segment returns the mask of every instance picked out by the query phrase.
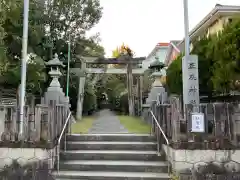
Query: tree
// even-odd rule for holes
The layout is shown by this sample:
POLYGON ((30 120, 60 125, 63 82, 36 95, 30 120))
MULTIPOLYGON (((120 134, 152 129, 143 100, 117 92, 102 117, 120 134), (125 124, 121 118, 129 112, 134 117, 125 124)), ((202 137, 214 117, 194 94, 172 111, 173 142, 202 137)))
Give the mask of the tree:
POLYGON ((182 94, 182 57, 184 56, 180 55, 170 64, 170 65, 167 69, 166 74, 167 78, 166 79, 166 83, 167 89, 170 94, 178 94, 178 95, 182 94))
POLYGON ((211 79, 213 75, 213 63, 214 65, 213 57, 213 53, 214 43, 216 36, 214 35, 212 35, 207 37, 205 36, 201 37, 201 40, 200 40, 193 42, 193 48, 191 52, 193 54, 199 55, 198 56, 198 60, 199 80, 199 91, 200 95, 211 97, 213 92, 213 88, 212 79, 211 79))
MULTIPOLYGON (((53 44, 53 48, 49 54, 58 53, 60 59, 66 63, 68 54, 68 42, 70 36, 71 40, 71 58, 72 62, 77 61, 77 55, 86 56, 104 56, 104 51, 103 47, 99 45, 99 34, 86 39, 86 32, 94 26, 100 19, 102 15, 102 9, 99 0, 73 0, 67 1, 57 0, 55 1, 49 1, 46 8, 45 18, 46 26, 48 27, 49 31, 48 35, 53 44)), ((87 76, 85 88, 84 103, 84 112, 86 113, 93 110, 96 105, 95 87, 95 83, 92 83, 97 75, 92 74, 87 76)), ((71 104, 76 104, 77 102, 76 95, 77 97, 79 79, 75 77, 71 77, 70 90, 69 94, 70 98, 71 104)), ((66 82, 66 76, 62 76, 62 83, 65 88, 66 82)), ((66 75, 66 68, 64 72, 64 75, 66 75)))
MULTIPOLYGON (((67 42, 69 34, 72 38, 72 52, 71 56, 74 61, 77 54, 82 54, 84 55, 88 53, 95 55, 96 53, 103 54, 104 49, 95 41, 99 39, 99 34, 89 38, 86 38, 85 33, 97 23, 101 17, 102 13, 102 9, 100 6, 99 0, 89 0, 85 1, 79 0, 62 1, 58 0, 54 1, 48 1, 49 4, 45 4, 38 0, 30 0, 29 21, 29 34, 28 53, 34 54, 34 63, 28 64, 28 69, 27 86, 30 88, 31 92, 39 92, 40 90, 44 91, 44 87, 42 85, 48 86, 48 81, 46 84, 46 72, 43 65, 44 61, 47 61, 51 59, 53 53, 58 53, 61 60, 66 61, 68 49, 67 42)), ((20 82, 20 68, 22 33, 23 19, 22 15, 23 9, 23 1, 13 0, 3 0, 0 4, 1 5, 0 12, 1 16, 0 25, 0 61, 0 75, 2 75, 1 80, 3 86, 9 85, 13 88, 17 88, 20 82)), ((64 70, 63 72, 64 76, 66 74, 64 70)), ((62 77, 64 80, 66 77, 62 77)))
POLYGON ((240 49, 239 51, 240 45, 240 18, 236 17, 237 18, 233 18, 233 21, 225 26, 222 32, 219 32, 217 37, 215 38, 214 45, 213 54, 214 52, 213 58, 214 62, 213 69, 213 73, 212 80, 214 89, 219 93, 228 93, 232 90, 240 90, 240 87, 238 81, 240 77, 240 49))
POLYGON ((52 1, 48 1, 46 12, 47 20, 46 24, 50 27, 50 33, 53 39, 63 39, 67 40, 70 33, 72 41, 77 41, 77 39, 85 36, 85 32, 89 30, 98 23, 102 15, 102 8, 99 0, 70 0, 66 1, 60 0, 56 0, 52 1))
MULTIPOLYGON (((21 36, 22 38, 23 20, 22 14, 23 10, 23 1, 10 0, 1 2, 2 11, 1 12, 4 18, 1 21, 0 29, 5 33, 1 38, 1 49, 0 53, 1 59, 1 85, 5 88, 15 88, 15 89, 19 86, 20 80, 21 47, 22 43, 21 36)), ((44 34, 43 28, 44 27, 39 20, 42 16, 42 11, 39 3, 35 0, 30 2, 29 31, 29 43, 28 52, 35 56, 31 57, 31 61, 34 60, 34 62, 29 63, 29 67, 27 70, 28 75, 27 82, 27 87, 32 93, 36 93, 41 91, 40 86, 45 81, 44 66, 42 59, 38 56, 34 48, 40 42, 41 38, 44 34)))
MULTIPOLYGON (((208 37, 203 37, 199 40, 194 41, 193 44, 193 48, 191 52, 191 54, 195 54, 198 56, 198 60, 199 82, 199 91, 200 95, 208 96, 210 97, 212 96, 213 88, 211 79, 212 75, 213 59, 212 47, 213 49, 212 42, 214 37, 210 36, 208 37)), ((170 93, 179 95, 182 94, 182 87, 183 89, 182 80, 182 61, 183 55, 179 55, 170 65, 167 70, 167 88, 170 93)))
MULTIPOLYGON (((191 53, 198 55, 199 73, 199 79, 200 95, 206 95, 211 96, 213 95, 230 93, 231 90, 240 90, 240 85, 239 81, 240 77, 240 50, 239 52, 240 44, 240 18, 235 17, 232 22, 225 25, 224 29, 216 34, 206 37, 202 36, 200 40, 193 41, 193 49, 191 53)), ((182 79, 181 74, 181 57, 178 57, 169 67, 167 71, 167 82, 170 93, 174 93, 181 94, 181 83, 182 79)))

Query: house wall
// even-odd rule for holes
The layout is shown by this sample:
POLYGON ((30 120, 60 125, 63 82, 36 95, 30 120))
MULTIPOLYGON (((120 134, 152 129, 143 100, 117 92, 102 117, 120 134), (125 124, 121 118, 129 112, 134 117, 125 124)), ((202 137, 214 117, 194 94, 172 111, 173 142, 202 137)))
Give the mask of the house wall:
POLYGON ((157 57, 158 57, 160 62, 164 63, 166 56, 168 48, 169 47, 162 47, 157 51, 156 56, 157 57))
POLYGON ((142 62, 142 67, 146 69, 150 66, 150 64, 156 60, 156 56, 158 58, 160 62, 164 63, 166 56, 168 48, 169 47, 159 47, 156 51, 156 53, 155 53, 147 59, 142 62))
MULTIPOLYGON (((225 24, 229 22, 229 18, 230 20, 231 16, 223 16, 225 17, 221 17, 212 23, 205 31, 203 30, 201 34, 199 34, 197 38, 200 40, 201 36, 204 35, 205 32, 207 36, 217 33, 218 33, 218 32, 223 30, 225 24)), ((168 64, 168 66, 169 66, 178 54, 175 49, 174 51, 173 49, 172 55, 171 53, 171 58, 168 64)), ((193 45, 194 44, 190 43, 190 52, 193 48, 193 45)))
POLYGON ((142 62, 142 68, 147 69, 148 69, 148 68, 153 61, 155 60, 155 56, 150 56, 150 57, 142 62))
POLYGON ((220 18, 211 25, 208 29, 208 34, 207 34, 208 36, 216 33, 223 30, 225 24, 228 23, 228 19, 231 17, 222 17, 220 18))
POLYGON ((175 49, 173 47, 170 57, 170 59, 167 66, 169 66, 176 58, 180 53, 175 49))

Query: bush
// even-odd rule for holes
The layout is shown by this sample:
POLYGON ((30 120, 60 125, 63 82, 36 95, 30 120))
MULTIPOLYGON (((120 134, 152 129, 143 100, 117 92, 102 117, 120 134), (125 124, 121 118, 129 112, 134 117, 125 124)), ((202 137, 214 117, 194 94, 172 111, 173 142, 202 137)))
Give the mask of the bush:
POLYGON ((182 94, 182 57, 184 56, 180 55, 171 63, 166 72, 167 77, 166 78, 166 87, 167 91, 171 94, 178 94, 178 95, 182 94))

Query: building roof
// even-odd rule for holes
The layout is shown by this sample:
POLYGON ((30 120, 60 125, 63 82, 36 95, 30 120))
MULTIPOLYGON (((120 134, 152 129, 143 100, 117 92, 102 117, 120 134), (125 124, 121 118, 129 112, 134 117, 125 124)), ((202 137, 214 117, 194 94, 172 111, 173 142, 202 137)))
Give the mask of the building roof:
POLYGON ((180 41, 178 40, 173 40, 168 44, 170 44, 168 49, 164 63, 166 65, 168 65, 169 59, 170 61, 171 54, 174 49, 179 52, 181 52, 181 51, 178 46, 178 45, 180 41))
POLYGON ((156 53, 157 50, 163 47, 168 47, 169 45, 169 43, 163 42, 159 42, 161 43, 157 43, 156 45, 149 55, 148 55, 146 59, 147 59, 153 55, 155 53, 156 53))
MULTIPOLYGON (((203 31, 207 28, 214 22, 222 16, 230 16, 234 14, 232 13, 240 13, 240 6, 223 5, 217 4, 216 5, 209 14, 202 19, 202 21, 201 21, 189 32, 190 40, 194 37, 198 35, 198 33, 202 32, 203 31)), ((186 39, 183 39, 178 45, 179 48, 182 52, 184 49, 184 40, 186 39)))

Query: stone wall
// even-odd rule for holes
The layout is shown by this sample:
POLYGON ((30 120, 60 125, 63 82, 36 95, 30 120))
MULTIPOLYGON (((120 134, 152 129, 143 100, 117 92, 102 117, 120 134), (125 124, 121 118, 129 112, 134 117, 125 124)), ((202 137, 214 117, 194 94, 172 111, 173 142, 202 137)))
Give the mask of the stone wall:
POLYGON ((34 162, 43 161, 48 162, 50 168, 53 168, 54 163, 55 151, 54 149, 48 150, 37 148, 0 148, 0 169, 2 169, 7 165, 11 165, 14 160, 16 160, 20 165, 24 165, 29 164, 34 162))
POLYGON ((227 169, 232 172, 239 172, 240 170, 240 150, 177 150, 170 147, 166 145, 163 145, 163 150, 169 162, 171 163, 173 170, 179 172, 187 170, 191 170, 192 168, 196 169, 200 166, 208 165, 206 164, 212 162, 217 165, 222 166, 222 165, 227 169))

